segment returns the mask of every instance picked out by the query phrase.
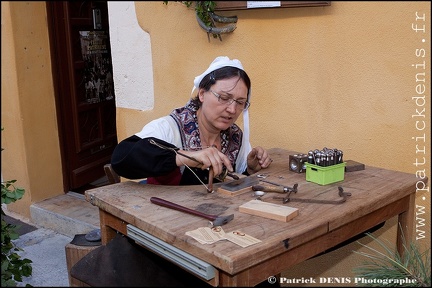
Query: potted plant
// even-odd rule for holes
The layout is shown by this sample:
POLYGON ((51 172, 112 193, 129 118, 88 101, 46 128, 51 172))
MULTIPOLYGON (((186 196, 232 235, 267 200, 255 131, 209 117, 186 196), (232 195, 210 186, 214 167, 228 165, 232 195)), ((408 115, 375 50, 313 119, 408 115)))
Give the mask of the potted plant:
MULTIPOLYGON (((212 34, 214 38, 218 37, 220 41, 222 41, 221 34, 233 32, 236 28, 236 24, 238 19, 237 16, 221 16, 214 13, 216 6, 216 1, 179 1, 185 5, 189 8, 194 5, 195 12, 197 21, 200 27, 207 32, 208 38, 210 42, 210 34, 212 34)), ((167 5, 169 1, 162 1, 167 5)))

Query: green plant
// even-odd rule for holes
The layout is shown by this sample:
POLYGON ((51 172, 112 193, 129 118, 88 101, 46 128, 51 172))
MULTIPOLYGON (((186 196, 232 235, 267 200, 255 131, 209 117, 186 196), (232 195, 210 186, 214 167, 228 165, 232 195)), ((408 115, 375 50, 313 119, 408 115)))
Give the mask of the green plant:
POLYGON ((431 287, 431 269, 430 248, 421 253, 419 246, 412 242, 408 246, 404 238, 403 248, 404 250, 402 256, 395 248, 394 251, 390 248, 390 244, 380 240, 371 234, 367 233, 384 251, 380 251, 369 246, 359 243, 374 253, 354 251, 354 252, 363 256, 367 257, 369 261, 364 262, 362 266, 354 268, 353 271, 357 278, 361 280, 357 282, 358 286, 381 287, 394 287, 398 286, 411 287, 431 287))
MULTIPOLYGON (((231 16, 227 17, 218 15, 214 13, 216 6, 216 1, 174 1, 176 2, 180 2, 185 5, 189 8, 194 5, 196 16, 197 21, 200 27, 207 32, 208 38, 210 42, 210 38, 209 35, 212 34, 214 38, 219 38, 222 42, 221 34, 233 32, 236 28, 237 16, 231 16), (217 23, 221 23, 225 26, 218 27, 217 23)), ((167 5, 169 1, 163 1, 163 3, 167 5)))
MULTIPOLYGON (((3 210, 3 204, 9 204, 22 198, 25 192, 25 190, 14 185, 17 180, 8 180, 10 181, 1 182, 1 202, 2 206, 1 211, 1 287, 15 287, 17 283, 23 281, 22 276, 26 277, 31 276, 32 272, 31 260, 25 258, 21 260, 21 256, 17 252, 23 250, 15 245, 12 241, 19 238, 19 235, 15 232, 16 225, 9 224, 4 220, 5 213, 3 210)), ((32 287, 28 283, 25 287, 32 287)))

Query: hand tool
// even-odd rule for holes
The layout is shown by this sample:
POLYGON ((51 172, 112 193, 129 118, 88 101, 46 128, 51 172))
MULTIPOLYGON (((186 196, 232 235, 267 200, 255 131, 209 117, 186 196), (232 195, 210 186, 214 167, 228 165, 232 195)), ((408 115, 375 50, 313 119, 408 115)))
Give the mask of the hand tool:
POLYGON ((274 199, 279 199, 283 200, 283 203, 294 202, 314 203, 325 204, 340 204, 346 201, 347 197, 347 196, 351 196, 351 193, 347 192, 344 192, 342 187, 338 187, 339 192, 338 193, 340 197, 343 197, 339 200, 328 200, 310 199, 294 198, 290 198, 289 195, 286 197, 278 197, 276 196, 272 198, 274 199))
MULTIPOLYGON (((208 167, 209 173, 209 182, 207 186, 198 178, 199 181, 205 186, 208 193, 210 193, 214 192, 213 189, 213 179, 214 177, 223 182, 226 177, 226 176, 230 176, 232 178, 236 180, 240 179, 237 175, 230 173, 224 165, 222 173, 218 175, 215 177, 212 167, 208 167)), ((203 163, 195 158, 179 152, 180 148, 176 147, 175 148, 166 146, 153 140, 154 139, 150 139, 149 142, 150 143, 159 147, 163 149, 171 150, 175 152, 177 154, 194 161, 202 165, 203 165, 203 163)), ((189 169, 191 168, 190 167, 186 165, 185 166, 189 169)), ((192 173, 194 172, 191 169, 192 173)))
POLYGON ((319 149, 311 150, 308 153, 308 163, 313 164, 319 166, 325 167, 338 164, 343 163, 343 151, 335 148, 334 149, 330 149, 324 146, 323 150, 317 150, 319 149))
POLYGON ((207 192, 209 193, 213 193, 214 192, 213 187, 213 182, 214 174, 213 167, 209 167, 209 173, 208 184, 206 188, 207 188, 207 192))
POLYGON ((228 169, 224 166, 223 165, 223 169, 222 173, 217 176, 214 175, 213 167, 209 167, 209 179, 207 187, 207 192, 210 193, 214 192, 213 187, 213 178, 215 178, 223 183, 226 177, 226 176, 230 176, 232 178, 236 180, 240 180, 239 176, 236 175, 229 172, 228 173, 228 169))
POLYGON ((254 185, 252 186, 252 190, 257 191, 271 192, 282 193, 293 192, 297 192, 297 190, 298 184, 296 183, 293 187, 277 186, 259 185, 254 185))
POLYGON ((259 180, 256 175, 251 176, 243 177, 238 180, 232 181, 228 181, 224 183, 220 186, 217 189, 218 192, 226 195, 233 196, 241 194, 250 191, 252 186, 255 185, 259 184, 259 180))
MULTIPOLYGON (((269 177, 269 175, 263 174, 259 174, 255 176, 260 179, 258 180, 261 182, 263 182, 277 186, 284 186, 278 183, 266 180, 263 179, 267 179, 265 178, 269 177)), ((279 178, 281 178, 280 176, 279 178)))
POLYGON ((209 220, 212 221, 212 226, 220 226, 226 224, 231 221, 234 217, 234 214, 233 214, 226 216, 222 216, 206 214, 174 203, 157 197, 151 197, 150 200, 152 203, 172 209, 183 212, 193 215, 201 217, 209 220))

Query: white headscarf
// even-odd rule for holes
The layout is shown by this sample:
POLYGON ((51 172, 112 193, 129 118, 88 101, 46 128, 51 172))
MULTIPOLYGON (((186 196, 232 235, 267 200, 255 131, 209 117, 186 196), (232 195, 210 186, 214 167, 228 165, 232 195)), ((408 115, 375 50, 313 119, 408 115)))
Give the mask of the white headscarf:
MULTIPOLYGON (((240 149, 236 164, 236 173, 242 173, 246 170, 247 166, 247 157, 248 153, 252 150, 249 139, 250 138, 249 125, 249 109, 243 111, 243 136, 241 149, 240 149)), ((204 77, 210 73, 220 68, 229 66, 231 67, 235 67, 244 71, 245 71, 241 63, 238 59, 230 59, 226 56, 220 56, 215 58, 208 68, 200 75, 195 77, 194 82, 194 86, 191 93, 192 94, 194 90, 199 88, 199 85, 204 77)), ((248 101, 250 101, 251 93, 249 89, 248 101)))

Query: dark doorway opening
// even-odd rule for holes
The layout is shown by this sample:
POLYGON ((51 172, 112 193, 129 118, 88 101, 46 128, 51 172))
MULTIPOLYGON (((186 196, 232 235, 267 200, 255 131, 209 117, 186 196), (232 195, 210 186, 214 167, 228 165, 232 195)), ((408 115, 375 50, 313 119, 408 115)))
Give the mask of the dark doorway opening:
POLYGON ((110 162, 112 152, 117 143, 115 98, 112 75, 112 66, 109 36, 108 8, 107 1, 47 1, 47 16, 50 39, 56 107, 61 151, 64 192, 74 191, 82 193, 87 189, 103 183, 105 175, 103 166, 110 162))

